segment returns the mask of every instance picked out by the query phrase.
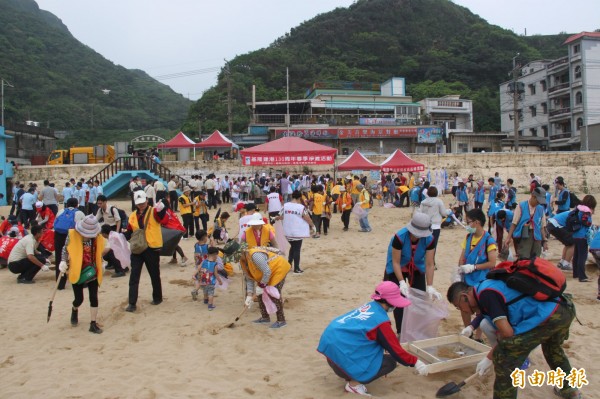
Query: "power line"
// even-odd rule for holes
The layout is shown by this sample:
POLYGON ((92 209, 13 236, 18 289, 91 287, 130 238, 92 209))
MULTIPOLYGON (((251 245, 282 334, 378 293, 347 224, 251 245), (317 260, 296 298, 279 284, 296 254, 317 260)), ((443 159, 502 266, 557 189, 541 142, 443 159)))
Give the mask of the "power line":
POLYGON ((165 80, 169 79, 187 77, 196 75, 203 74, 218 72, 222 67, 211 67, 202 69, 186 71, 173 73, 155 76, 153 78, 157 80, 165 80))

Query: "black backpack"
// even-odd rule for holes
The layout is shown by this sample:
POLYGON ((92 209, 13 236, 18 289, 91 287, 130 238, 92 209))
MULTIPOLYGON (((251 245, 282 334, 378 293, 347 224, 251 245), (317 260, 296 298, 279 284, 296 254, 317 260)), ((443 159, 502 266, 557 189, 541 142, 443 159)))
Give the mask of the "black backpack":
POLYGON ((119 216, 121 220, 121 225, 122 227, 126 227, 128 223, 128 217, 125 211, 121 209, 116 207, 117 206, 112 206, 110 209, 111 212, 114 217, 114 210, 115 208, 118 212, 119 216))
POLYGON ((579 198, 571 191, 569 191, 570 207, 570 208, 574 208, 581 204, 581 202, 579 198))
POLYGON ((566 225, 565 227, 568 232, 575 232, 579 230, 583 227, 587 227, 591 226, 591 212, 582 212, 581 219, 580 221, 579 216, 579 209, 574 209, 569 212, 566 221, 566 225))

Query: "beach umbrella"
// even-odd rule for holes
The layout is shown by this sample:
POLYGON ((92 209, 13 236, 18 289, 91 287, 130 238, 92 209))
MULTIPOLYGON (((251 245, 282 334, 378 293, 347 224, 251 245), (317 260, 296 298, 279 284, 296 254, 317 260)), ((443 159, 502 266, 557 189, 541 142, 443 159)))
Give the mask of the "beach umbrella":
POLYGON ((52 311, 53 301, 57 292, 62 276, 63 278, 64 273, 60 273, 57 279, 56 285, 53 291, 48 307, 47 319, 47 323, 48 323, 51 317, 52 311))

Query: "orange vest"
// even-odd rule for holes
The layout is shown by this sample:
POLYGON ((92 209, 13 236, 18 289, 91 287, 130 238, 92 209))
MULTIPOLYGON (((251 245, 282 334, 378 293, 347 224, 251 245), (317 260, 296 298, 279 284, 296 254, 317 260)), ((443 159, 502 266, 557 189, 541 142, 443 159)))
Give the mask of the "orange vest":
MULTIPOLYGON (((67 246, 67 250, 69 254, 69 266, 68 275, 70 283, 74 284, 79 281, 82 268, 83 258, 83 237, 74 229, 70 229, 68 235, 69 243, 67 246)), ((102 253, 105 245, 104 238, 100 235, 94 239, 93 245, 95 253, 95 263, 98 285, 101 285, 103 276, 102 261, 102 253)))
POLYGON ((267 246, 270 242, 270 233, 271 229, 266 225, 261 225, 261 232, 260 243, 256 242, 255 234, 254 234, 252 225, 245 230, 246 242, 248 245, 248 249, 260 246, 267 246))

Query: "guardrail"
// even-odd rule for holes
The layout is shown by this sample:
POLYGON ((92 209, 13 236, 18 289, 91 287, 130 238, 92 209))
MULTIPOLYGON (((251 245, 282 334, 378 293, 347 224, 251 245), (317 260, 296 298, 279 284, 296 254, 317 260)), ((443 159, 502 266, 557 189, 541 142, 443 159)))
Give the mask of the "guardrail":
POLYGON ((119 157, 113 161, 91 178, 92 181, 98 180, 102 184, 119 172, 124 171, 139 171, 148 170, 157 175, 167 182, 174 176, 177 177, 182 187, 188 184, 188 180, 172 172, 166 167, 146 157, 132 156, 130 157, 119 157))

